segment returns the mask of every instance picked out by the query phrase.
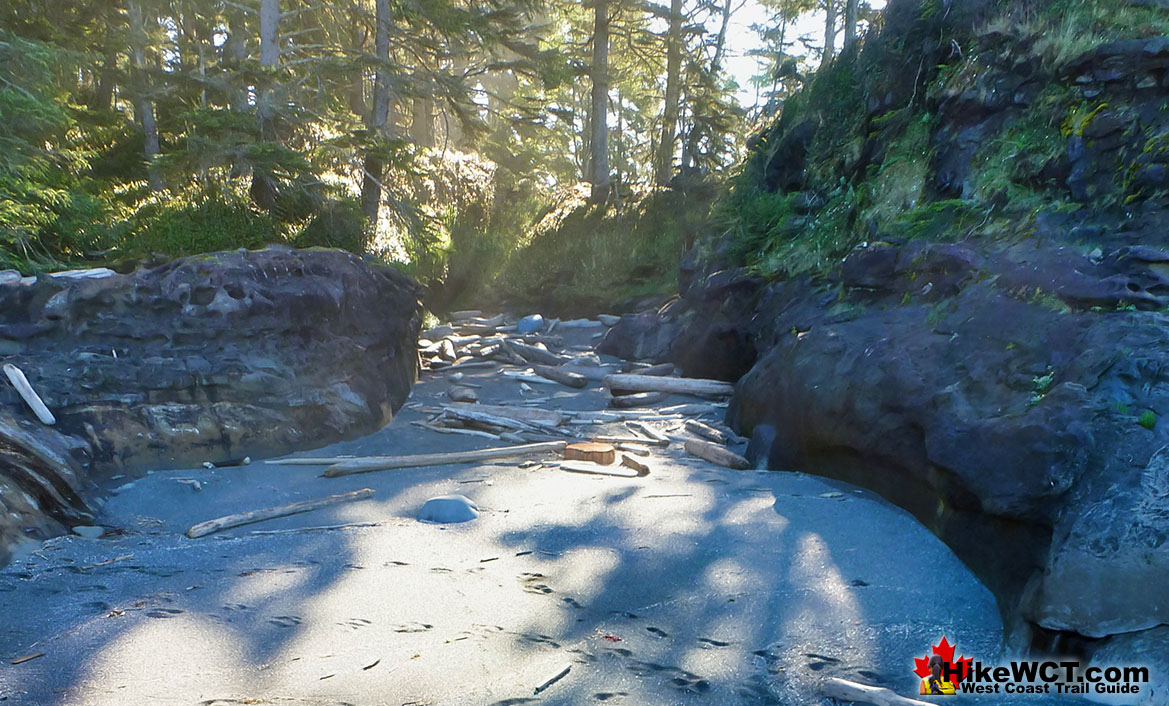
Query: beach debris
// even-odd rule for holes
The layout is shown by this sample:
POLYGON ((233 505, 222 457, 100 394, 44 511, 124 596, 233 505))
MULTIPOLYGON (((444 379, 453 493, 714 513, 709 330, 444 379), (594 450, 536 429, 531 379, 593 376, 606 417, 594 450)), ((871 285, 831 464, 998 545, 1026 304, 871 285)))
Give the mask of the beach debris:
POLYGON ((544 348, 507 338, 503 343, 503 349, 509 351, 520 358, 530 363, 554 366, 559 366, 569 361, 569 358, 552 353, 544 348))
POLYGON ((751 469, 751 464, 746 458, 712 442, 691 439, 684 442, 684 447, 687 453, 702 459, 730 469, 741 470, 751 469))
POLYGON ((611 398, 609 405, 615 408, 623 408, 646 407, 661 403, 669 397, 668 393, 662 392, 641 392, 625 395, 618 395, 611 398))
POLYGON ((728 435, 717 429, 700 421, 691 419, 687 419, 684 423, 684 428, 694 434, 714 442, 725 445, 728 443, 729 439, 728 435))
POLYGON ((409 455, 401 456, 382 456, 362 457, 342 460, 330 466, 323 474, 327 477, 336 477, 359 473, 404 468, 425 466, 470 463, 479 461, 521 457, 536 454, 562 450, 567 443, 563 441, 552 441, 512 446, 496 447, 472 451, 409 455))
POLYGON ((73 534, 89 539, 100 539, 106 532, 106 528, 99 526, 83 525, 73 526, 72 530, 73 534))
POLYGON ((469 387, 460 385, 453 385, 448 389, 446 394, 452 401, 468 403, 473 403, 478 401, 479 397, 477 392, 473 389, 469 387))
POLYGON ((596 441, 614 444, 638 444, 651 446, 666 447, 670 443, 668 439, 658 440, 653 439, 629 436, 620 436, 600 435, 593 438, 596 441))
POLYGON ((624 423, 630 428, 648 438, 653 440, 661 445, 668 445, 669 439, 655 429, 649 426, 643 422, 638 420, 628 420, 624 423))
POLYGON ((367 488, 359 490, 330 496, 322 498, 225 516, 194 525, 185 532, 188 538, 194 539, 227 529, 262 521, 311 511, 324 507, 345 502, 367 498, 373 495, 374 490, 367 488))
POLYGON ((723 381, 693 378, 661 377, 652 375, 630 374, 613 374, 605 377, 604 382, 609 389, 617 394, 624 392, 664 392, 672 394, 684 394, 708 397, 730 397, 734 392, 734 385, 723 381))
POLYGON ((39 651, 14 658, 10 660, 10 664, 15 665, 31 661, 46 655, 43 651, 39 651))
POLYGON ((538 364, 532 364, 532 370, 538 375, 552 380, 568 387, 579 389, 584 388, 588 386, 589 379, 581 374, 558 367, 538 364))
POLYGON ((475 503, 464 495, 454 494, 430 498, 423 504, 418 516, 419 521, 437 524, 446 524, 459 523, 473 520, 479 517, 479 508, 475 503))
POLYGON ((3 367, 4 372, 21 397, 43 424, 54 425, 57 420, 47 407, 28 381, 23 371, 19 368, 9 363, 5 363, 3 367))
POLYGON ((521 318, 516 324, 516 331, 520 334, 530 334, 538 332, 543 329, 545 323, 543 317, 539 314, 534 314, 521 318))
POLYGON ((621 454, 621 465, 631 469, 637 472, 639 476, 643 476, 648 475, 650 470, 648 465, 626 454, 621 454))
POLYGON ((535 687, 533 694, 538 695, 569 674, 572 665, 567 665, 551 677, 535 687))

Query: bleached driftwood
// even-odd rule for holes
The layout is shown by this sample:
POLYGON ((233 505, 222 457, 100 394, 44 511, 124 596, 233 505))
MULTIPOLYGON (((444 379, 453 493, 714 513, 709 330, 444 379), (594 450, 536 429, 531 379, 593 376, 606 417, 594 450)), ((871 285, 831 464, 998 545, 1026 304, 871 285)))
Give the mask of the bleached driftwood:
POLYGON ((21 397, 29 406, 41 422, 47 425, 55 425, 56 419, 30 384, 22 371, 14 365, 7 363, 2 366, 6 375, 21 397))
POLYGON ((643 435, 660 443, 667 444, 668 440, 666 436, 639 420, 628 420, 624 423, 635 431, 643 435))
POLYGON ((638 476, 643 476, 648 475, 650 470, 648 465, 626 454, 621 454, 621 465, 632 469, 637 472, 638 476))
POLYGON ((480 404, 451 403, 443 406, 444 408, 457 409, 470 409, 500 416, 508 417, 522 421, 531 422, 552 426, 560 425, 564 420, 564 415, 557 411, 542 409, 534 409, 515 406, 480 404))
POLYGON ((612 374, 603 379, 605 383, 613 392, 664 392, 674 394, 685 394, 716 397, 729 396, 734 393, 734 385, 721 381, 690 378, 661 377, 649 375, 629 374, 612 374))
POLYGON ((415 421, 411 424, 439 433, 477 436, 494 440, 500 440, 501 436, 490 432, 472 429, 467 429, 446 427, 419 421, 415 421))
POLYGON ((587 387, 588 383, 588 379, 582 375, 574 372, 567 371, 559 367, 536 364, 532 364, 533 371, 538 375, 554 381, 566 386, 578 389, 587 387))
POLYGON ((875 706, 935 706, 927 702, 900 696, 888 689, 858 683, 836 678, 828 678, 821 688, 822 693, 827 697, 845 701, 871 704, 875 706))
POLYGON ((538 347, 527 344, 519 341, 509 339, 504 342, 504 346, 517 355, 531 363, 546 365, 557 366, 564 364, 569 359, 538 347))
POLYGON ((186 536, 193 539, 205 536, 220 531, 265 520, 307 512, 331 505, 370 497, 374 491, 368 488, 313 500, 303 501, 286 505, 230 515, 194 525, 186 532, 186 536))
POLYGON ((658 441, 653 439, 628 436, 617 436, 601 435, 594 437, 596 441, 608 443, 619 444, 623 443, 628 444, 639 444, 653 446, 665 447, 669 445, 669 439, 658 441))
POLYGON ((702 422, 695 420, 689 419, 684 422, 684 427, 689 431, 697 435, 714 442, 725 445, 729 442, 729 437, 723 432, 702 422))
POLYGON ((323 473, 327 477, 336 477, 359 473, 404 468, 465 463, 506 458, 514 458, 564 449, 565 441, 552 441, 505 447, 497 447, 473 451, 395 456, 380 456, 349 459, 331 466, 323 473))
POLYGON ((752 467, 749 461, 742 456, 731 451, 720 445, 705 441, 691 439, 684 442, 684 449, 692 455, 720 466, 737 470, 746 470, 752 467))
POLYGON ((444 408, 444 415, 467 422, 477 423, 500 428, 551 434, 555 436, 571 436, 572 434, 555 426, 536 422, 524 421, 513 418, 493 414, 475 409, 473 404, 458 408, 450 407, 444 408))
POLYGON ((615 396, 609 402, 610 406, 623 409, 627 408, 644 407, 651 406, 663 402, 669 395, 663 392, 640 392, 631 394, 615 396))

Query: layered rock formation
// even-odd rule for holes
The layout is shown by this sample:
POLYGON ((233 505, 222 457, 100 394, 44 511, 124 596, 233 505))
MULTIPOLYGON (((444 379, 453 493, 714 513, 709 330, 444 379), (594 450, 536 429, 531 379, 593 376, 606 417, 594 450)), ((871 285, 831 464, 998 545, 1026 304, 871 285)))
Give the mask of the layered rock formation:
MULTIPOLYGON (((870 487, 909 510, 953 547, 995 592, 1018 642, 1116 661, 1140 659, 1134 650, 1166 651, 1169 599, 1155 587, 1169 584, 1169 367, 1169 111, 1169 42, 1159 35, 1103 42, 1076 57, 1061 59, 1013 15, 992 22, 996 4, 894 0, 886 12, 883 35, 869 40, 862 55, 821 74, 761 137, 730 202, 779 216, 756 227, 756 240, 716 233, 683 263, 679 299, 661 310, 624 318, 605 342, 610 351, 677 363, 685 373, 738 381, 728 420, 752 441, 750 454, 761 467, 814 472, 870 487)), ((1039 16, 1060 19, 1057 4, 1037 2, 1039 16)))
POLYGON ((0 546, 7 545, 20 532, 46 533, 57 523, 75 524, 84 519, 84 496, 91 483, 105 474, 230 462, 287 453, 369 433, 387 423, 406 398, 416 377, 416 340, 421 317, 418 285, 393 269, 369 264, 343 251, 272 247, 258 251, 225 252, 185 258, 126 274, 77 278, 42 276, 33 283, 10 282, 0 285, 0 346, 7 362, 21 368, 59 421, 53 428, 39 426, 11 386, 0 386, 0 406, 9 418, 0 428, 0 446, 11 458, 1 471, 0 546))

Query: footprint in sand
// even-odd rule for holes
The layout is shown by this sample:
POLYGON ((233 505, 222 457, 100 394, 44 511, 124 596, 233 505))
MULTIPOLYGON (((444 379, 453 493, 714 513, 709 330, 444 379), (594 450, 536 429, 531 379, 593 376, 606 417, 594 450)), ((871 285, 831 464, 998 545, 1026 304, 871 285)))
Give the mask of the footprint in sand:
POLYGON ((301 624, 302 620, 299 616, 277 616, 268 620, 269 623, 279 627, 288 628, 301 624))

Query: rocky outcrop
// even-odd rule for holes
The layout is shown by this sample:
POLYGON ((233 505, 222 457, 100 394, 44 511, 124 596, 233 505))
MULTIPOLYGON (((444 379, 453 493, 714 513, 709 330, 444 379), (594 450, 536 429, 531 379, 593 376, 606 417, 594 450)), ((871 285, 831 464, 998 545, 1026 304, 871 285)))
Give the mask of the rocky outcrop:
MULTIPOLYGON (((881 34, 867 38, 863 52, 820 72, 762 135, 727 201, 766 222, 738 222, 740 232, 702 244, 682 263, 680 300, 669 309, 628 317, 609 333, 621 352, 672 360, 690 374, 739 381, 727 420, 752 442, 748 455, 761 467, 818 473, 872 488, 911 512, 946 541, 996 593, 1016 640, 1129 664, 1168 650, 1169 599, 1151 587, 1169 583, 1169 306, 1169 41, 1160 36, 1109 41, 1068 60, 1014 21, 986 22, 997 4, 899 0, 889 4, 881 34), (749 267, 772 270, 771 282, 750 275, 749 267)), ((1169 684, 1165 676, 1141 703, 1159 703, 1169 684)), ((1060 15, 1040 1, 1040 18, 1060 15)))
MULTIPOLYGON (((27 508, 20 526, 44 528, 30 519, 36 506, 62 523, 73 524, 84 507, 64 494, 66 489, 81 499, 90 483, 104 474, 228 462, 287 453, 369 433, 385 424, 405 401, 416 376, 416 340, 421 316, 416 283, 391 268, 369 264, 343 251, 272 247, 258 251, 224 252, 185 258, 126 274, 76 278, 44 276, 31 283, 12 282, 0 285, 0 346, 6 361, 21 368, 59 421, 55 428, 38 427, 12 387, 0 385, 0 408, 20 422, 21 438, 0 424, 0 452, 8 442, 28 449, 28 438, 41 441, 58 460, 48 463, 45 451, 24 465, 39 468, 42 484, 14 466, 0 472, 2 482, 32 495, 34 502, 15 494, 27 508), (48 497, 48 485, 58 489, 59 499, 48 497)), ((6 507, 13 496, 0 498, 6 507)))

